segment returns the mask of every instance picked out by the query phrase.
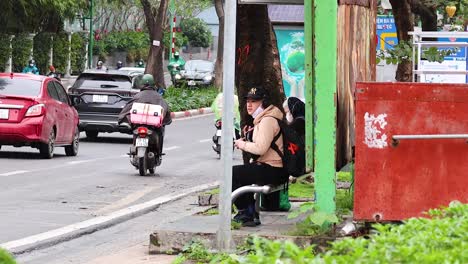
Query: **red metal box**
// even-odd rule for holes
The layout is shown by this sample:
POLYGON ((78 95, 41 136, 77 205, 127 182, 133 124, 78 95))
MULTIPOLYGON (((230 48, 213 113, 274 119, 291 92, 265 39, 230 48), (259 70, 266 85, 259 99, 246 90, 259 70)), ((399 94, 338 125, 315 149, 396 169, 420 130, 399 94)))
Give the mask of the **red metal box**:
POLYGON ((448 204, 455 199, 468 204, 468 85, 411 83, 358 83, 356 89, 356 102, 355 129, 356 133, 355 154, 355 182, 354 215, 355 220, 386 221, 402 220, 412 217, 422 216, 424 211, 448 204))

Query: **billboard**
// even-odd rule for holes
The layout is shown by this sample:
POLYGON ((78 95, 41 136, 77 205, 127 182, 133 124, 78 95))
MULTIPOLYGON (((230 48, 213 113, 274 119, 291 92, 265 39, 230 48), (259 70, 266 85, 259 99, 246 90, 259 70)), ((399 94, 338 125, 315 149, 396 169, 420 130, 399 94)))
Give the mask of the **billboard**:
POLYGON ((391 15, 385 16, 379 15, 377 18, 377 50, 379 50, 392 49, 393 45, 399 44, 398 43, 398 41, 396 27, 394 19, 395 18, 391 15))
POLYGON ((301 98, 305 98, 305 55, 304 34, 304 30, 302 29, 275 28, 275 30, 282 71, 282 76, 285 95, 288 97, 292 96, 301 98))

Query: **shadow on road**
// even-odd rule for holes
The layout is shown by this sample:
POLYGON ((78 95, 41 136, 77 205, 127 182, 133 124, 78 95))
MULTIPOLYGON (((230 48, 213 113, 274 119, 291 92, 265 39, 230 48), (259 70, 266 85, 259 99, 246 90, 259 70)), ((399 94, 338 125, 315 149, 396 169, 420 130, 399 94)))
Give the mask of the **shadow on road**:
POLYGON ((132 144, 133 140, 131 137, 126 138, 118 137, 103 137, 91 138, 84 137, 80 138, 80 142, 99 143, 121 144, 132 144))
MULTIPOLYGON (((4 151, 0 150, 0 159, 6 158, 11 159, 26 159, 30 160, 34 159, 35 160, 40 160, 44 158, 41 158, 39 152, 24 152, 8 151, 4 151)), ((65 154, 54 152, 54 157, 51 159, 55 159, 68 158, 65 154)))

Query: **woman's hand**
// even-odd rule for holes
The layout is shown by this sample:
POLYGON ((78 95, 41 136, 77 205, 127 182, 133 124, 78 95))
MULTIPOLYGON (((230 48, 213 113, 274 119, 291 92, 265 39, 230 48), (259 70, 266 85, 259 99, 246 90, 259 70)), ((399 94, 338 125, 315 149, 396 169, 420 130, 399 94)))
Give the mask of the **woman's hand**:
POLYGON ((243 139, 237 139, 239 140, 235 140, 234 143, 234 144, 237 149, 244 150, 246 143, 243 139))

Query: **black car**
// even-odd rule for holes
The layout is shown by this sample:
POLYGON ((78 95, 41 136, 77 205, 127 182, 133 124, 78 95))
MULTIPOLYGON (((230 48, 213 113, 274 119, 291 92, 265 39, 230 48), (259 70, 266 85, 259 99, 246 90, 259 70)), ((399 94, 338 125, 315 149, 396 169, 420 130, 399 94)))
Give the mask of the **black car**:
POLYGON ((80 119, 79 127, 80 131, 85 131, 88 138, 96 138, 99 132, 119 132, 118 121, 118 115, 127 102, 139 91, 136 84, 138 77, 125 71, 110 70, 108 71, 87 71, 79 75, 73 86, 69 88, 68 92, 72 98, 79 98, 79 100, 74 99, 76 108, 78 112, 80 119))

